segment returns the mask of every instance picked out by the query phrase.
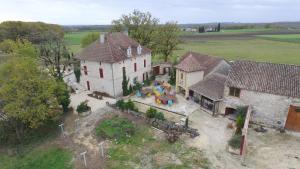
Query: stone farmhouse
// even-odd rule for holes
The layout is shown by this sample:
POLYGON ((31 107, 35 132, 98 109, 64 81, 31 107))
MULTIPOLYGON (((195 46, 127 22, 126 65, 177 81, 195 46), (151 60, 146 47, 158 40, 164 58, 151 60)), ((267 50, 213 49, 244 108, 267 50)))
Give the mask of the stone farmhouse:
POLYGON ((249 61, 238 61, 228 64, 225 60, 197 53, 189 52, 183 56, 182 60, 174 67, 177 69, 176 82, 176 89, 178 93, 182 93, 187 98, 192 100, 200 105, 200 108, 214 115, 234 116, 238 107, 251 105, 253 111, 251 121, 255 123, 271 127, 282 128, 295 131, 300 131, 300 66, 281 64, 265 63, 249 61))
POLYGON ((86 87, 87 90, 104 92, 108 94, 113 97, 117 97, 122 95, 122 89, 123 73, 125 73, 127 77, 131 81, 128 83, 132 84, 136 81, 144 81, 150 77, 151 65, 151 50, 147 48, 142 46, 137 42, 129 37, 127 33, 110 33, 106 34, 101 34, 100 39, 94 42, 81 51, 81 52, 75 57, 80 60, 81 70, 81 85, 86 87))
POLYGON ((225 84, 223 104, 220 109, 220 113, 226 115, 233 113, 238 106, 243 106, 252 105, 253 110, 252 113, 252 121, 256 123, 278 128, 284 128, 292 130, 300 131, 300 66, 282 64, 264 63, 249 61, 235 61, 232 66, 225 84))
POLYGON ((176 70, 176 91, 198 103, 206 110, 213 114, 218 112, 219 104, 222 100, 224 85, 230 66, 224 59, 219 58, 197 53, 193 52, 189 52, 184 55, 179 63, 175 66, 176 70))

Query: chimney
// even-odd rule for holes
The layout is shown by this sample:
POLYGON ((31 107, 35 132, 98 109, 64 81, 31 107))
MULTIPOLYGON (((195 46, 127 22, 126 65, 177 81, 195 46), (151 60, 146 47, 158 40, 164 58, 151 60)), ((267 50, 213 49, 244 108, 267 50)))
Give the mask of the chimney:
POLYGON ((124 35, 128 36, 128 30, 124 30, 123 33, 124 35))
POLYGON ((138 45, 137 50, 137 54, 140 55, 141 55, 142 51, 142 49, 141 45, 138 45))
POLYGON ((100 34, 100 42, 102 45, 105 41, 105 34, 100 34))

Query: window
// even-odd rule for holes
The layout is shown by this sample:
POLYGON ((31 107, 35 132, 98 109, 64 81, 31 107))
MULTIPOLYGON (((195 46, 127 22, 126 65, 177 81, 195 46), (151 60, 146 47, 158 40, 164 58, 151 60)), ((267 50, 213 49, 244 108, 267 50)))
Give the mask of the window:
POLYGON ((181 79, 183 79, 183 73, 181 73, 181 79))
POLYGON ((231 96, 240 97, 240 89, 232 87, 230 87, 229 90, 229 95, 231 96))
POLYGON ((146 67, 146 59, 144 59, 144 67, 146 67))
POLYGON ((134 72, 138 71, 137 70, 137 65, 138 64, 134 63, 134 72))
POLYGON ((99 70, 100 78, 103 78, 103 69, 101 67, 99 70))
POLYGON ((86 81, 87 85, 87 89, 90 90, 90 82, 88 81, 86 81))
POLYGON ((83 66, 84 70, 84 74, 87 75, 88 75, 87 68, 87 66, 83 66))

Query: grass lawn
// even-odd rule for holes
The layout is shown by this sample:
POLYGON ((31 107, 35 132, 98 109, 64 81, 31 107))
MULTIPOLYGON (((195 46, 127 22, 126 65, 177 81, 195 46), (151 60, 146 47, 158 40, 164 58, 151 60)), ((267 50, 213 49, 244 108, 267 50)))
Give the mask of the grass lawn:
POLYGON ((300 34, 280 34, 276 35, 256 35, 259 37, 264 38, 270 40, 280 41, 287 42, 291 42, 300 43, 300 34))
POLYGON ((179 45, 179 50, 174 51, 174 56, 171 60, 176 60, 176 57, 180 57, 186 52, 191 50, 192 51, 211 55, 216 56, 222 57, 228 60, 244 59, 257 61, 278 63, 295 64, 300 65, 300 48, 299 44, 295 43, 282 42, 278 41, 274 41, 262 39, 256 38, 258 39, 227 40, 211 40, 207 41, 187 42, 183 44, 179 45))
POLYGON ((0 168, 3 169, 71 169, 70 162, 72 157, 70 153, 62 149, 54 147, 49 147, 47 148, 36 148, 27 154, 21 157, 12 157, 4 155, 0 155, 0 168))
MULTIPOLYGON (((188 148, 180 141, 173 144, 168 143, 165 139, 160 138, 156 138, 153 129, 152 129, 146 125, 140 124, 136 124, 139 125, 135 127, 135 131, 133 135, 129 136, 127 142, 121 141, 113 141, 110 145, 108 151, 108 158, 106 162, 106 167, 110 169, 138 168, 160 168, 169 169, 174 168, 178 169, 201 168, 205 169, 210 167, 210 163, 204 156, 202 152, 194 148, 188 148)), ((105 127, 100 127, 101 123, 98 128, 111 133, 118 133, 113 129, 108 128, 111 125, 101 125, 105 127)), ((115 118, 111 120, 104 121, 104 123, 112 123, 111 128, 116 125, 117 122, 111 122, 117 119, 115 118)), ((129 125, 127 123, 123 125, 129 125)))

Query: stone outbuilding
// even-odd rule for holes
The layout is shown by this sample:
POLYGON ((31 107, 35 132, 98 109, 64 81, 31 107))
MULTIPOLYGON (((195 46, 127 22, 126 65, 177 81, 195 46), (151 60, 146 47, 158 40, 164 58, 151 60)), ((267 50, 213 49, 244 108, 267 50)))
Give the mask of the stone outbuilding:
POLYGON ((193 85, 201 81, 207 76, 217 71, 223 70, 224 69, 228 69, 229 65, 224 59, 207 55, 193 52, 189 52, 182 56, 182 58, 179 63, 175 66, 176 70, 176 92, 181 94, 185 97, 189 97, 189 88, 193 85))
POLYGON ((224 98, 221 106, 220 107, 220 113, 225 115, 234 114, 236 109, 240 106, 252 105, 253 109, 253 115, 251 121, 255 123, 278 128, 284 128, 295 131, 300 131, 300 66, 283 64, 264 63, 260 62, 246 61, 235 61, 232 65, 227 79, 225 83, 224 92, 224 98))

